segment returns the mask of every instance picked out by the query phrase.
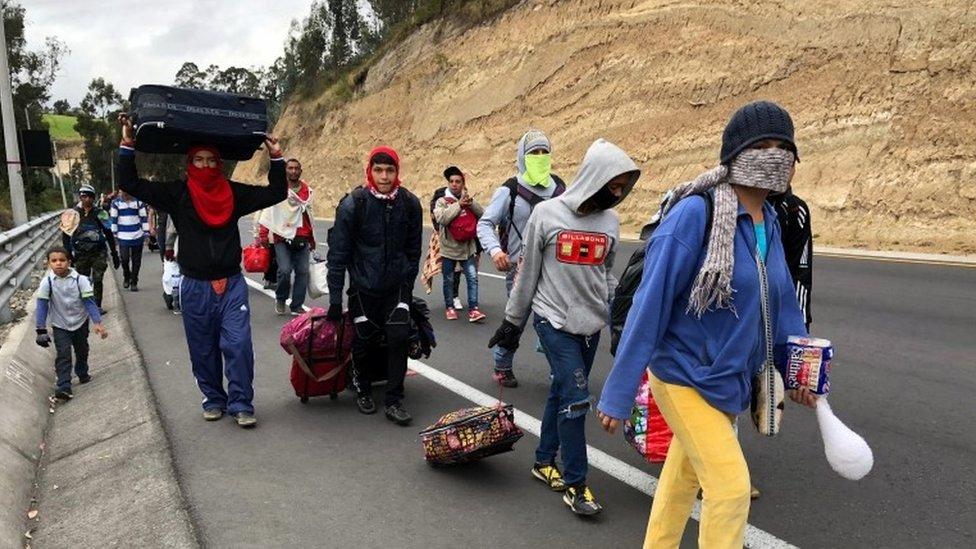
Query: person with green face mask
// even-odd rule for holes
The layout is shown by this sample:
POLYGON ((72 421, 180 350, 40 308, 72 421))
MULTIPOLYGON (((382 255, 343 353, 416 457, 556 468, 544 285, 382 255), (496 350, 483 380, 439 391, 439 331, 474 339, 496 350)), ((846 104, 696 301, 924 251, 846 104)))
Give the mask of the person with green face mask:
MULTIPOLYGON (((519 260, 522 254, 522 237, 530 215, 536 205, 546 200, 561 195, 567 186, 557 175, 551 173, 552 159, 552 146, 548 137, 540 130, 529 130, 518 140, 516 162, 517 174, 507 180, 496 190, 478 223, 477 234, 482 246, 488 253, 497 270, 505 273, 507 291, 510 295, 516 277, 519 260)), ((492 349, 495 377, 502 386, 512 388, 518 384, 513 372, 514 351, 499 347, 492 349)))

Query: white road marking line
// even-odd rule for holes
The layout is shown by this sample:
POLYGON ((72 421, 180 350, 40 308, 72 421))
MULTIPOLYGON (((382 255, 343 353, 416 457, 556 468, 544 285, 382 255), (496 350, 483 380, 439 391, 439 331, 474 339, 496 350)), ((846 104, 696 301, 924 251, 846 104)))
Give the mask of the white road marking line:
MULTIPOLYGON (((652 497, 657 486, 657 478, 612 456, 587 444, 587 455, 589 465, 652 497)), ((492 406, 499 402, 497 398, 489 395, 431 366, 417 360, 409 359, 409 367, 425 378, 480 406, 492 406)), ((747 525, 745 540, 746 547, 758 549, 797 549, 794 545, 752 525, 747 525)), ((515 423, 533 436, 540 437, 542 421, 516 408, 515 413, 515 423)), ((245 276, 246 283, 255 290, 275 299, 274 291, 264 289, 261 283, 245 276)), ((701 500, 695 502, 691 515, 692 519, 699 521, 701 514, 701 500)), ((309 306, 302 306, 305 311, 309 310, 309 306)))

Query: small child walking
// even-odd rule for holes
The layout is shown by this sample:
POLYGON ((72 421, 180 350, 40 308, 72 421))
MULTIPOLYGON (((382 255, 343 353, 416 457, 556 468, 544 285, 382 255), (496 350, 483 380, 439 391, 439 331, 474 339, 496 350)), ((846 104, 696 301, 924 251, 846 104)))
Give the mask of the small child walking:
POLYGON ((36 342, 40 347, 49 347, 51 339, 46 327, 49 313, 53 330, 56 353, 55 367, 57 376, 55 399, 67 401, 74 397, 71 387, 72 367, 72 347, 75 354, 74 371, 82 385, 91 380, 88 368, 89 343, 89 317, 93 323, 91 329, 104 340, 108 334, 101 322, 100 311, 95 302, 93 286, 88 277, 81 275, 71 266, 67 250, 60 246, 54 246, 48 251, 47 260, 49 271, 41 282, 37 295, 36 322, 37 333, 36 342))

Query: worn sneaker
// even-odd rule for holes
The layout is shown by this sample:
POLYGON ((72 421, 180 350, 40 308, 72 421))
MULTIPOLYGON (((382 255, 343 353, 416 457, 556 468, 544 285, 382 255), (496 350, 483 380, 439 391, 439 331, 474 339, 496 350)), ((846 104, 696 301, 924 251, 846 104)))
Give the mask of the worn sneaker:
POLYGON ((368 396, 362 396, 357 398, 356 403, 358 408, 361 413, 369 415, 376 413, 377 410, 374 402, 372 398, 368 396))
POLYGON ((461 310, 464 308, 461 301, 459 297, 455 297, 452 304, 454 309, 461 310))
POLYGON ((123 282, 123 288, 125 289, 129 289, 130 287, 130 281, 127 279, 126 278, 123 282))
POLYGON ((255 416, 251 413, 241 412, 233 415, 238 426, 242 428, 252 428, 256 426, 257 422, 255 416))
POLYGON ((90 382, 92 378, 93 377, 89 374, 84 376, 79 376, 79 384, 86 384, 90 382))
POLYGON ((531 470, 533 476, 543 482, 552 490, 558 492, 566 491, 566 486, 559 470, 554 464, 545 464, 535 463, 531 470))
POLYGON ((136 292, 140 291, 138 289, 137 283, 134 282, 130 284, 129 289, 132 292, 136 292))
POLYGON ((99 307, 99 311, 101 315, 105 315, 107 312, 107 310, 103 308, 99 307))
POLYGON ((73 391, 69 388, 62 390, 56 390, 54 395, 56 399, 63 402, 67 402, 73 398, 73 391))
POLYGON ((501 387, 510 388, 514 388, 518 386, 518 382, 512 370, 499 370, 495 369, 495 377, 501 387))
POLYGON ((263 289, 268 290, 272 290, 276 289, 276 283, 271 281, 265 281, 263 285, 263 289))
POLYGON ((216 421, 222 418, 224 414, 224 410, 217 408, 210 409, 204 410, 203 415, 204 420, 209 421, 216 421))
POLYGON ((447 308, 445 311, 445 318, 448 320, 456 320, 458 319, 458 315, 455 309, 453 308, 447 308))
POLYGON ((277 315, 283 315, 287 314, 288 309, 287 309, 285 301, 276 301, 275 306, 275 311, 277 315))
POLYGON ((292 316, 299 316, 304 312, 301 310, 290 309, 290 310, 289 314, 292 316))
POLYGON ((412 421, 412 416, 403 408, 400 403, 390 405, 385 408, 385 416, 391 421, 401 426, 408 426, 412 421))
POLYGON ((468 319, 470 323, 476 323, 483 322, 487 318, 485 314, 481 312, 478 308, 472 308, 468 314, 468 319))
POLYGON ((602 511, 602 506, 596 502, 589 488, 584 484, 573 486, 568 486, 564 494, 563 500, 575 514, 583 516, 590 516, 595 515, 602 511))

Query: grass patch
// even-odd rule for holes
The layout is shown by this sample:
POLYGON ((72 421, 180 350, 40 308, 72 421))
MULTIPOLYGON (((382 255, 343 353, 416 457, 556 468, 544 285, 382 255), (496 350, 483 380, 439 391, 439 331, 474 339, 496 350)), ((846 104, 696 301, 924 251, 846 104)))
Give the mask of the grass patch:
POLYGON ((53 140, 59 142, 74 142, 81 141, 82 137, 74 128, 77 121, 76 117, 70 115, 44 114, 42 119, 48 126, 49 131, 53 140))

